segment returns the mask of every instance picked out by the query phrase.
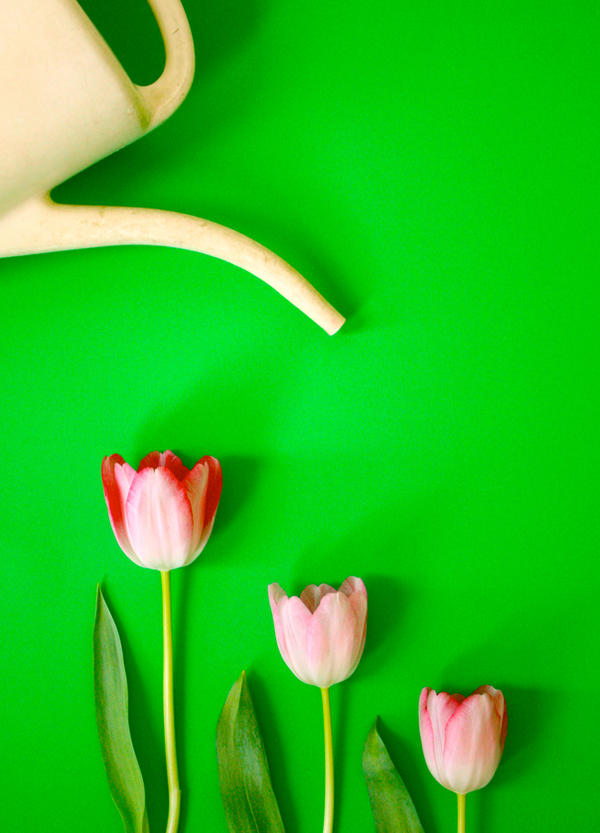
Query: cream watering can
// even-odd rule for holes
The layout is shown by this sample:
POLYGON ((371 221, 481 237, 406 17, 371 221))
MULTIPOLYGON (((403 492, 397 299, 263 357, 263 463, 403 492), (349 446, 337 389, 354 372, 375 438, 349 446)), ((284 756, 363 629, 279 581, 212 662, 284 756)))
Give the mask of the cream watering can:
POLYGON ((75 0, 0 0, 0 80, 1 100, 0 141, 0 257, 90 247, 125 244, 149 244, 195 250, 233 263, 265 281, 332 335, 342 326, 344 318, 294 269, 262 245, 226 227, 196 217, 155 209, 63 205, 55 203, 48 195, 51 189, 76 173, 155 128, 177 109, 190 88, 194 70, 194 47, 187 18, 179 0, 149 0, 165 43, 166 65, 160 78, 148 87, 133 84, 103 39, 75 0))

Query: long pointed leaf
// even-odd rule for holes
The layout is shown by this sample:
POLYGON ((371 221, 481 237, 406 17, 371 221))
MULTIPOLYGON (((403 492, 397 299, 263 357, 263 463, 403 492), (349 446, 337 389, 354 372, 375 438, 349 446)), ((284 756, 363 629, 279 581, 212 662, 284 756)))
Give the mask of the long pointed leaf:
POLYGON ((246 681, 243 671, 229 693, 218 722, 217 729, 217 752, 221 790, 225 813, 230 833, 284 833, 284 827, 272 785, 265 751, 246 681))
POLYGON ((414 805, 403 781, 396 769, 378 732, 376 720, 368 735, 363 752, 363 770, 368 790, 377 833, 424 833, 414 805))
POLYGON ((121 643, 115 623, 98 586, 94 632, 94 675, 96 714, 99 737, 108 780, 112 796, 122 817, 126 833, 148 833, 148 822, 146 813, 144 784, 131 739, 128 716, 128 690, 121 643))

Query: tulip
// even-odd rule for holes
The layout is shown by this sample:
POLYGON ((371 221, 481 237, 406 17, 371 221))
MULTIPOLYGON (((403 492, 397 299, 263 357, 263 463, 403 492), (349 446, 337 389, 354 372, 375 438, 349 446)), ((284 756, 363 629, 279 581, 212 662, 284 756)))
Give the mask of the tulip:
POLYGON ((173 659, 170 582, 170 570, 190 564, 202 551, 211 533, 222 487, 222 477, 219 461, 206 455, 190 471, 170 450, 150 452, 140 463, 137 472, 117 453, 103 459, 101 472, 105 498, 111 524, 119 545, 128 557, 138 565, 161 571, 163 634, 163 710, 169 803, 167 833, 177 833, 180 812, 180 793, 176 752, 173 683, 173 659))
POLYGON ((271 584, 268 589, 277 642, 282 657, 292 672, 302 681, 320 688, 322 696, 325 750, 325 792, 324 833, 331 833, 333 822, 334 788, 333 757, 329 687, 346 679, 355 671, 363 652, 366 637, 367 593, 361 578, 348 577, 337 591, 327 584, 307 586, 299 597, 288 597, 278 584, 271 584))
POLYGON ((361 579, 349 576, 337 591, 329 585, 310 585, 297 597, 289 598, 278 584, 270 584, 269 589, 269 599, 273 616, 277 643, 283 659, 293 673, 304 682, 325 689, 348 678, 355 671, 363 652, 366 634, 367 602, 367 591, 361 579))
POLYGON ((200 554, 210 536, 221 492, 222 478, 219 462, 213 457, 205 456, 190 470, 169 450, 163 453, 151 452, 141 461, 137 472, 117 454, 104 458, 102 465, 102 478, 109 517, 118 543, 127 556, 138 565, 162 571, 166 571, 189 564, 200 554))
POLYGON ((506 704, 502 692, 490 686, 481 686, 466 698, 459 694, 437 693, 428 687, 422 690, 419 703, 419 724, 424 755, 428 768, 436 780, 446 788, 455 792, 459 798, 459 832, 464 830, 464 797, 468 793, 486 786, 493 776, 499 764, 503 751, 507 726, 506 704))

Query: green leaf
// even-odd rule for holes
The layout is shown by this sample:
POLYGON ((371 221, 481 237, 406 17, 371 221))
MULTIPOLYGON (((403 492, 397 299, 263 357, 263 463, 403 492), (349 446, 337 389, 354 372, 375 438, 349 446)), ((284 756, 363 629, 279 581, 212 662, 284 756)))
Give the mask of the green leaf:
POLYGON ((284 833, 284 828, 277 802, 273 791, 268 764, 261 736, 246 681, 244 671, 228 695, 217 725, 217 752, 221 792, 228 826, 231 833, 284 833))
POLYGON ((413 803, 402 779, 397 771, 379 734, 376 719, 368 735, 363 752, 363 770, 368 790, 377 833, 423 833, 423 829, 413 803))
POLYGON ((107 775, 112 796, 122 817, 126 833, 149 833, 145 804, 145 792, 143 780, 131 739, 128 717, 128 690, 121 643, 115 623, 98 586, 94 631, 94 676, 96 715, 100 742, 107 775))

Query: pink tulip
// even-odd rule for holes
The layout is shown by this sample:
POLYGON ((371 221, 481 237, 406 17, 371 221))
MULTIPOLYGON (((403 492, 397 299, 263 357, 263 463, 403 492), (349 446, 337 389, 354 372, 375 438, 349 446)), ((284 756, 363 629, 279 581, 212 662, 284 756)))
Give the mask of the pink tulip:
POLYGON ((288 597, 277 583, 269 585, 269 599, 273 616, 278 647, 285 662, 295 675, 302 681, 322 688, 326 688, 347 678, 354 672, 362 655, 366 638, 367 594, 364 584, 360 578, 350 577, 343 582, 338 591, 326 584, 307 586, 300 597, 288 597))
POLYGON ((163 453, 151 452, 141 461, 137 472, 117 454, 104 458, 102 465, 102 479, 109 516, 118 543, 127 556, 140 566, 166 571, 189 564, 200 554, 210 536, 221 492, 222 476, 219 461, 206 455, 190 470, 169 450, 163 453))
POLYGON ((462 795, 486 786, 495 773, 503 752, 507 726, 506 704, 502 692, 490 686, 482 686, 466 698, 458 694, 437 693, 428 687, 422 690, 419 703, 419 723, 424 756, 430 772, 438 782, 448 789, 462 795))

